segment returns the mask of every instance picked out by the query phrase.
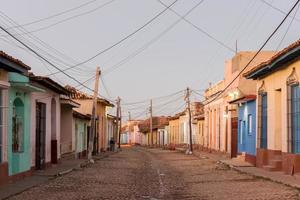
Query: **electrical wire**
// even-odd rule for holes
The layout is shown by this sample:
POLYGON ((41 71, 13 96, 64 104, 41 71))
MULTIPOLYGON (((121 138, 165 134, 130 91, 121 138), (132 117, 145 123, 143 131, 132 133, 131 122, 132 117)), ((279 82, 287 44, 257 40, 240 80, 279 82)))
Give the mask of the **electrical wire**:
POLYGON ((157 14, 152 18, 140 27, 123 38, 112 45, 100 51, 93 56, 73 66, 72 66, 60 71, 58 71, 49 75, 50 76, 59 73, 64 72, 68 70, 72 69, 80 65, 82 65, 92 60, 102 54, 117 46, 126 40, 130 38, 140 31, 146 27, 154 21, 165 12, 179 0, 174 0, 169 6, 157 14))
POLYGON ((93 3, 97 1, 98 0, 91 0, 93 1, 89 1, 85 3, 81 4, 80 5, 63 11, 40 19, 25 23, 20 25, 8 27, 7 30, 8 30, 20 27, 22 26, 23 27, 38 23, 44 21, 54 18, 58 16, 60 16, 69 12, 71 12, 75 10, 79 9, 93 3))
POLYGON ((215 97, 210 100, 206 102, 205 101, 205 106, 206 105, 212 102, 225 92, 235 81, 236 79, 242 75, 242 74, 248 67, 257 56, 259 54, 269 41, 275 34, 279 29, 288 17, 290 14, 298 4, 300 1, 300 0, 297 0, 296 2, 283 19, 280 23, 275 29, 269 36, 267 39, 255 54, 249 61, 245 66, 230 83, 226 85, 224 89, 219 92, 215 97))
MULTIPOLYGON (((60 63, 67 66, 69 65, 62 60, 56 57, 42 49, 35 44, 34 44, 27 39, 22 36, 19 36, 25 41, 36 49, 43 53, 48 57, 56 64, 62 65, 60 63)), ((37 37, 32 34, 27 35, 33 40, 40 44, 40 45, 53 52, 57 55, 62 55, 66 57, 68 60, 68 57, 64 55, 64 54, 52 47, 48 44, 41 40, 37 37)), ((16 22, 4 13, 1 11, 0 10, 1 15, 3 15, 5 19, 9 21, 9 23, 14 25, 18 25, 18 23, 16 22)), ((21 27, 18 28, 18 30, 23 33, 28 31, 25 28, 21 27)), ((79 75, 83 75, 81 71, 79 75)), ((70 57, 69 59, 71 59, 70 57)))
MULTIPOLYGON (((48 29, 52 27, 62 23, 73 19, 79 17, 89 14, 91 14, 91 13, 96 11, 110 4, 116 0, 112 0, 110 1, 100 5, 95 8, 85 12, 75 15, 72 16, 67 18, 54 23, 37 29, 29 31, 29 32, 21 34, 15 34, 16 36, 21 35, 25 35, 38 32, 44 30, 48 29)), ((7 37, 9 35, 0 35, 3 37, 7 37)), ((21 25, 14 27, 17 28, 21 26, 21 25)))
POLYGON ((202 0, 194 6, 185 14, 169 26, 163 31, 151 40, 135 51, 128 56, 123 59, 114 65, 110 67, 105 71, 104 72, 104 76, 118 69, 125 64, 137 56, 145 50, 150 46, 156 42, 163 36, 171 30, 180 22, 187 16, 195 9, 201 4, 205 1, 203 0, 202 0))
POLYGON ((129 102, 121 104, 122 105, 130 105, 143 104, 149 102, 150 102, 151 99, 153 100, 157 100, 160 99, 174 96, 186 90, 181 90, 176 92, 166 95, 162 96, 160 96, 156 97, 150 99, 138 101, 136 102, 129 102))
POLYGON ((160 0, 157 0, 157 1, 169 10, 173 12, 176 15, 181 18, 187 23, 189 24, 197 30, 201 32, 201 33, 205 35, 216 42, 220 45, 229 50, 233 52, 235 52, 235 49, 232 48, 227 45, 221 41, 217 39, 206 31, 193 23, 189 20, 188 20, 183 16, 178 13, 178 12, 173 9, 169 7, 167 7, 167 5, 160 0))
MULTIPOLYGON (((285 15, 287 15, 287 13, 279 8, 278 8, 274 6, 268 2, 264 0, 259 0, 275 10, 285 15)), ((294 20, 300 22, 300 18, 299 20, 296 16, 294 20)))
POLYGON ((293 23, 297 13, 298 13, 298 12, 300 5, 298 5, 297 9, 296 9, 294 14, 293 17, 288 25, 288 26, 285 32, 278 45, 277 46, 276 51, 278 51, 278 50, 282 44, 286 36, 292 25, 292 23, 293 23))
MULTIPOLYGON (((12 34, 1 25, 0 24, 0 29, 1 29, 8 34, 14 39, 17 41, 29 50, 39 57, 47 63, 56 69, 59 70, 65 75, 76 82, 81 85, 85 88, 93 92, 94 90, 90 88, 83 84, 75 78, 72 76, 68 74, 63 71, 58 67, 50 61, 45 58, 36 51, 22 41, 12 34)), ((115 102, 113 101, 109 100, 112 102, 115 102)), ((98 95, 100 96, 99 93, 98 95)))

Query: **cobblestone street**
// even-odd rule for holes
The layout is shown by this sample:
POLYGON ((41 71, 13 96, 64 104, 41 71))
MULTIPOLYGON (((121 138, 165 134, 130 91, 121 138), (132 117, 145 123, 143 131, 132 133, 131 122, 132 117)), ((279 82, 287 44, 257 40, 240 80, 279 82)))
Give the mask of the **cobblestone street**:
POLYGON ((57 199, 61 200, 66 199, 278 199, 282 200, 287 199, 300 199, 298 190, 262 179, 255 178, 249 175, 241 174, 211 160, 206 158, 200 158, 193 156, 189 156, 173 151, 165 151, 157 149, 148 149, 137 147, 123 148, 122 152, 114 154, 109 157, 99 161, 90 167, 79 171, 76 171, 64 176, 48 182, 48 183, 31 189, 11 198, 12 199, 26 200, 39 199, 57 199))

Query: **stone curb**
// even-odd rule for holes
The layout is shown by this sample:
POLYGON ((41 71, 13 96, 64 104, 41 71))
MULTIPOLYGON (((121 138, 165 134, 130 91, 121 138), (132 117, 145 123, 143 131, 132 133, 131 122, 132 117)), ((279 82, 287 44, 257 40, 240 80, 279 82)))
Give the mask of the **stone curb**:
POLYGON ((298 190, 300 190, 300 186, 298 185, 296 185, 284 182, 285 181, 281 181, 275 178, 269 177, 271 176, 258 175, 254 173, 248 172, 245 171, 239 168, 232 165, 226 163, 220 160, 219 159, 220 164, 221 162, 222 164, 227 166, 231 169, 240 173, 250 175, 257 178, 262 179, 263 179, 276 183, 280 184, 297 189, 298 190))
MULTIPOLYGON (((56 175, 52 175, 46 176, 44 177, 48 177, 47 180, 43 181, 44 182, 34 184, 23 189, 12 194, 6 196, 2 198, 4 200, 12 197, 22 193, 28 190, 38 186, 42 184, 44 184, 51 180, 53 180, 59 177, 62 177, 76 170, 85 168, 94 164, 95 163, 91 163, 88 161, 84 161, 77 166, 57 173, 56 175)), ((94 159, 96 161, 102 160, 103 159, 109 157, 109 156, 119 152, 121 151, 115 151, 117 152, 113 152, 94 159)))

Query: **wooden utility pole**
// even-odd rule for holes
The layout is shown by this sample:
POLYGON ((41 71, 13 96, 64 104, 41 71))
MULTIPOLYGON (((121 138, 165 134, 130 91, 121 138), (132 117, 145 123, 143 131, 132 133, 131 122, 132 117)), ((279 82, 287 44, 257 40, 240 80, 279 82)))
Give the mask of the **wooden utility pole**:
POLYGON ((119 121, 120 119, 119 124, 119 132, 118 137, 119 135, 118 140, 118 148, 121 149, 121 140, 122 126, 122 119, 121 104, 121 100, 119 97, 119 121))
POLYGON ((190 141, 189 140, 190 145, 188 146, 190 146, 189 150, 191 154, 193 151, 192 136, 192 121, 191 116, 192 118, 191 114, 190 101, 190 90, 191 89, 187 88, 185 100, 186 100, 188 112, 189 118, 189 133, 190 139, 189 137, 190 141))
POLYGON ((117 128, 116 133, 114 137, 115 144, 116 143, 119 141, 119 122, 120 124, 119 119, 120 119, 119 112, 120 103, 120 99, 118 96, 116 102, 117 107, 116 110, 117 124, 117 128))
POLYGON ((100 67, 97 67, 96 72, 95 85, 94 89, 93 104, 92 111, 91 122, 91 126, 89 140, 89 144, 88 159, 91 160, 92 160, 92 153, 94 149, 94 142, 96 134, 96 121, 97 103, 98 95, 99 83, 100 73, 101 75, 100 67))
POLYGON ((153 146, 153 123, 152 119, 153 115, 152 117, 153 112, 152 114, 153 111, 152 106, 152 98, 150 101, 150 110, 149 108, 150 112, 150 127, 151 141, 151 146, 153 146))
POLYGON ((128 111, 129 119, 130 122, 131 120, 131 113, 132 112, 128 111))

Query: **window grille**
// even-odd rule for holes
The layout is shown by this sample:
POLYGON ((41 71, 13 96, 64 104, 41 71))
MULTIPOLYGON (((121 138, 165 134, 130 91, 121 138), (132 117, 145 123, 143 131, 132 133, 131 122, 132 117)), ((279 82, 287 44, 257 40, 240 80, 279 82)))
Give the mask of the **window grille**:
POLYGON ((259 93, 258 110, 258 146, 261 148, 267 148, 267 125, 268 127, 267 118, 268 120, 267 111, 267 93, 265 92, 261 92, 259 93))

